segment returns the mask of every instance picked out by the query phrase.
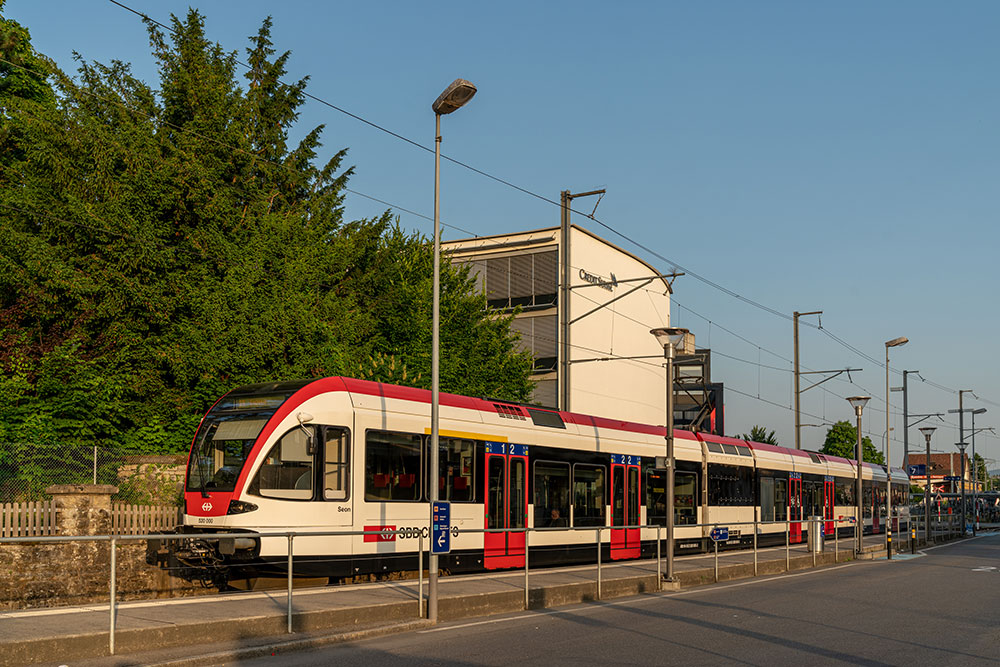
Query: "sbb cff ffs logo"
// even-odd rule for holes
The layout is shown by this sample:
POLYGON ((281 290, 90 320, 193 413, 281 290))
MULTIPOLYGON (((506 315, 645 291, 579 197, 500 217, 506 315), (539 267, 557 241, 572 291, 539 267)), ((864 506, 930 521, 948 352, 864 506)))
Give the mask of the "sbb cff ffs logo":
POLYGON ((204 502, 202 506, 203 511, 207 512, 212 510, 213 506, 211 502, 204 502))

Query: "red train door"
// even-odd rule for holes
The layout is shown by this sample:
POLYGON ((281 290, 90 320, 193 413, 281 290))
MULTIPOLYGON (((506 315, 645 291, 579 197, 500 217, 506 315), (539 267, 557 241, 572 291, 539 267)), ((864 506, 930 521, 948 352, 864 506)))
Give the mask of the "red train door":
POLYGON ((611 493, 612 499, 611 559, 621 559, 638 558, 640 554, 640 528, 625 528, 625 526, 636 526, 641 524, 640 508, 640 467, 641 457, 624 455, 612 455, 611 493))
POLYGON ((802 542, 802 500, 801 473, 789 473, 789 521, 791 522, 789 528, 789 543, 794 544, 802 542))
POLYGON ((526 527, 527 511, 527 470, 528 464, 527 445, 486 442, 485 469, 487 483, 485 505, 485 528, 504 532, 484 532, 484 568, 489 569, 524 567, 525 535, 522 529, 526 527))
POLYGON ((826 536, 833 536, 835 528, 834 521, 833 523, 835 500, 835 484, 833 476, 825 476, 824 481, 824 513, 825 523, 824 532, 826 536))

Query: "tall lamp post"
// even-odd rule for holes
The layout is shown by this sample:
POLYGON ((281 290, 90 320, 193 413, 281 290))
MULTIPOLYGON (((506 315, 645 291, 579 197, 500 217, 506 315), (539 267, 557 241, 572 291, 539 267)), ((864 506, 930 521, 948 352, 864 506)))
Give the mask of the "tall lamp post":
POLYGON ((862 553, 863 517, 862 480, 862 463, 863 459, 862 446, 862 412, 870 397, 866 396, 855 396, 846 398, 855 410, 857 423, 856 428, 857 439, 856 444, 856 554, 862 553))
POLYGON ((936 428, 932 426, 926 426, 919 429, 925 438, 926 448, 926 458, 925 469, 926 481, 924 498, 925 506, 925 545, 930 545, 930 529, 931 511, 930 507, 931 497, 931 484, 930 473, 931 469, 930 450, 931 437, 936 428))
POLYGON ((887 559, 892 559, 892 471, 890 449, 891 440, 890 421, 890 398, 889 375, 889 348, 904 345, 909 341, 907 337, 899 337, 885 342, 886 361, 885 366, 886 426, 886 462, 887 478, 886 489, 887 495, 886 500, 887 506, 886 529, 886 543, 887 559))
POLYGON ((674 443, 674 403, 673 364, 676 347, 682 343, 689 330, 684 328, 662 327, 650 330, 663 348, 666 361, 666 432, 665 436, 666 446, 666 560, 665 577, 667 581, 674 581, 674 472, 675 466, 674 443))
POLYGON ((955 444, 960 452, 960 472, 961 494, 961 509, 960 513, 961 527, 961 535, 965 537, 966 517, 966 495, 965 472, 965 451, 968 443, 960 442, 955 444))
MULTIPOLYGON (((439 373, 440 351, 440 175, 441 115, 449 114, 465 105, 476 94, 476 87, 470 82, 463 79, 455 79, 432 104, 436 122, 435 139, 433 278, 432 333, 432 377, 429 499, 430 503, 430 525, 433 526, 433 503, 439 499, 439 373)), ((438 617, 438 558, 432 549, 428 563, 429 572, 428 591, 428 620, 435 624, 438 617)))

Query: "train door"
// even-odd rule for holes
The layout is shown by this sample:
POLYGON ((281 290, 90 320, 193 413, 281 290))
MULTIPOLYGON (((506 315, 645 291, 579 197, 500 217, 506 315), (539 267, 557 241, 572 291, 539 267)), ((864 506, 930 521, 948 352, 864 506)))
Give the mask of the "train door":
POLYGON ((801 473, 789 473, 789 521, 791 522, 789 528, 789 542, 793 544, 801 543, 802 539, 802 494, 801 473))
POLYGON ((611 559, 639 558, 640 554, 640 528, 625 528, 625 526, 636 526, 641 524, 640 507, 640 456, 612 455, 611 493, 612 499, 611 559))
POLYGON ((525 533, 527 514, 527 482, 528 454, 526 445, 486 442, 485 466, 487 483, 485 505, 485 527, 489 530, 504 531, 484 533, 484 568, 489 569, 524 567, 525 533))
POLYGON ((833 536, 835 528, 833 520, 834 516, 835 492, 835 484, 833 476, 824 476, 824 515, 825 520, 824 532, 826 536, 833 536))

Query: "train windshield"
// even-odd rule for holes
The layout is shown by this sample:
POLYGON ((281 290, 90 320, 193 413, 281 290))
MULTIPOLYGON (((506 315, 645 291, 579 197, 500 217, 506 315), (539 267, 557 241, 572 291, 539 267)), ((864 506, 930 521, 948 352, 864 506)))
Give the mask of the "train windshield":
POLYGON ((241 470, 254 443, 269 419, 299 386, 284 391, 272 393, 254 393, 234 392, 222 399, 204 419, 196 436, 187 471, 187 491, 212 491, 229 492, 233 491, 241 470))

